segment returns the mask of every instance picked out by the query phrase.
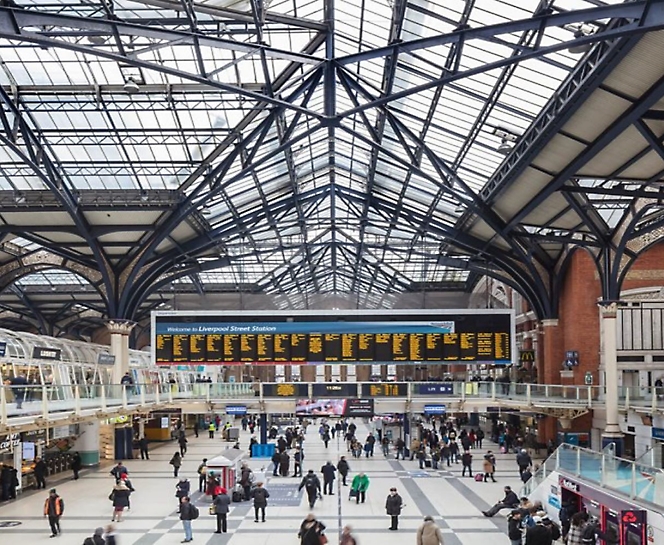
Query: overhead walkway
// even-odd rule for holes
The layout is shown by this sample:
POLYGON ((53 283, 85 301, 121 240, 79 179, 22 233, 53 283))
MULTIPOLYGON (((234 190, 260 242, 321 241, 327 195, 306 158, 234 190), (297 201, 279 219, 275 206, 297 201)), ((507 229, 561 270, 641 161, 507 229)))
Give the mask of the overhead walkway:
MULTIPOLYGON (((243 404, 252 412, 293 412, 297 399, 366 397, 367 387, 371 386, 375 403, 375 412, 407 412, 422 413, 428 404, 443 404, 447 412, 485 412, 492 410, 530 412, 549 414, 563 418, 573 418, 589 410, 604 407, 604 388, 597 386, 573 386, 526 384, 509 384, 490 382, 411 382, 407 383, 354 383, 335 395, 340 383, 298 385, 306 388, 306 395, 296 395, 282 384, 258 383, 239 383, 151 384, 130 386, 110 385, 51 386, 20 388, 6 386, 0 389, 0 428, 10 431, 21 431, 52 423, 107 418, 122 414, 145 412, 168 406, 182 406, 185 412, 200 412, 215 409, 223 410, 226 404, 243 404), (331 390, 324 396, 320 390, 331 390), (18 398, 24 398, 19 407, 18 398)), ((631 409, 652 414, 664 410, 664 402, 653 388, 623 388, 619 393, 619 404, 622 411, 631 409)))

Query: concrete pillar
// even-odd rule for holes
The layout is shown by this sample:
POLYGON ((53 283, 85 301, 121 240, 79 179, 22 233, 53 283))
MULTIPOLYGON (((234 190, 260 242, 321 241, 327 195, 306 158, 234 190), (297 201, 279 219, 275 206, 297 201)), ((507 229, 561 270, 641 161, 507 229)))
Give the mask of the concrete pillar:
POLYGON ((292 382, 292 366, 290 365, 284 365, 284 381, 288 383, 288 382, 292 382))
POLYGON ((72 450, 79 452, 83 466, 95 466, 99 464, 100 460, 100 425, 98 421, 79 423, 80 436, 78 437, 72 450))
POLYGON ((267 416, 265 413, 261 413, 259 417, 260 444, 267 444, 268 440, 268 433, 267 416))
POLYGON ((110 352, 115 358, 113 374, 113 384, 119 384, 123 376, 129 369, 129 335, 136 323, 128 320, 109 320, 105 324, 110 334, 110 352))
POLYGON ((348 366, 346 365, 341 365, 340 370, 340 378, 341 382, 347 382, 348 380, 348 366))
POLYGON ((324 379, 326 383, 332 382, 332 367, 329 365, 325 365, 324 368, 324 379))
POLYGON ((616 340, 617 332, 616 319, 618 307, 618 302, 600 302, 601 326, 601 349, 600 356, 605 374, 605 384, 606 427, 602 435, 602 447, 612 442, 616 444, 616 453, 619 457, 623 451, 623 436, 619 424, 618 397, 618 380, 617 347, 616 340))

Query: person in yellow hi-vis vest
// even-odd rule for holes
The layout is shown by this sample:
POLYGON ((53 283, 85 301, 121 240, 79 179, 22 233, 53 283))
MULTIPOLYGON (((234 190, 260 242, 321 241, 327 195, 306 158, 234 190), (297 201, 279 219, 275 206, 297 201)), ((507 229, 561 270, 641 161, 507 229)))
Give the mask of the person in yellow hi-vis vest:
POLYGON ((216 426, 214 422, 212 422, 214 421, 210 422, 208 430, 209 432, 209 437, 210 439, 214 439, 214 434, 216 430, 216 426))

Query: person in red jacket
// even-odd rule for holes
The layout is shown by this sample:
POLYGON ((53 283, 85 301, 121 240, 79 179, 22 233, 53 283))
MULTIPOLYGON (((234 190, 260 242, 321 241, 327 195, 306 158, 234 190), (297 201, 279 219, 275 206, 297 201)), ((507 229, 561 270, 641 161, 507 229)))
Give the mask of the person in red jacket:
POLYGON ((59 521, 64 511, 64 503, 57 493, 55 489, 51 489, 49 495, 44 504, 44 517, 48 517, 49 522, 52 533, 51 538, 55 537, 61 533, 60 525, 59 521))

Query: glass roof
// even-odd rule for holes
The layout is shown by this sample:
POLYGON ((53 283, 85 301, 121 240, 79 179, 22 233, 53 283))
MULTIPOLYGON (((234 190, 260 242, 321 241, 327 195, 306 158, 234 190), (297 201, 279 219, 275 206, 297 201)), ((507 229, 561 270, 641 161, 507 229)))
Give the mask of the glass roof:
MULTIPOLYGON (((251 285, 269 294, 363 293, 365 305, 389 306, 395 300, 388 295, 416 289, 423 284, 453 284, 468 290, 469 272, 437 263, 443 245, 451 239, 457 221, 504 160, 506 151, 520 138, 582 57, 565 48, 517 63, 504 61, 535 45, 546 47, 569 41, 578 30, 587 34, 602 29, 606 19, 543 30, 504 31, 486 39, 468 39, 461 44, 444 40, 392 54, 352 57, 379 48, 517 20, 527 20, 549 8, 553 14, 619 3, 615 0, 376 0, 372 2, 334 1, 334 33, 325 41, 325 0, 272 0, 256 29, 250 1, 205 0, 194 4, 194 15, 185 13, 180 2, 115 0, 112 23, 105 20, 104 4, 79 0, 16 0, 33 17, 27 25, 43 42, 0 39, 0 85, 16 91, 17 109, 25 125, 18 145, 0 145, 0 191, 20 196, 66 187, 75 203, 92 193, 132 191, 173 191, 180 209, 160 208, 155 216, 135 214, 137 236, 112 232, 108 225, 129 225, 133 219, 98 213, 90 228, 102 225, 105 234, 72 241, 47 234, 11 242, 32 249, 72 243, 77 259, 94 239, 119 271, 143 251, 142 241, 150 242, 150 258, 188 267, 184 276, 167 269, 158 279, 179 278, 176 283, 251 285), (33 153, 26 143, 31 135, 54 166, 43 175, 25 157, 33 153), (155 222, 170 226, 162 238, 150 229, 155 222), (227 259, 224 264, 208 265, 214 256, 227 259), (339 61, 327 71, 326 55, 339 61)), ((81 284, 79 275, 61 272, 41 272, 21 279, 20 284, 81 284)), ((619 220, 608 205, 600 212, 609 224, 619 220)))

